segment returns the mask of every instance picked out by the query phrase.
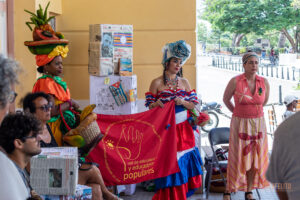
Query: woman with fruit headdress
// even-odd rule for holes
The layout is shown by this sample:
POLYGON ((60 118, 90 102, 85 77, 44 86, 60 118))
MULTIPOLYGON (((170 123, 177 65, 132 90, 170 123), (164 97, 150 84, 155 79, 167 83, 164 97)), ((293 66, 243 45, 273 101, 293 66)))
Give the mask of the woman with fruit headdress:
MULTIPOLYGON (((46 7, 44 13, 41 7, 38 9, 36 14, 26 10, 25 11, 31 14, 31 22, 26 22, 27 26, 32 30, 31 25, 35 25, 33 32, 33 41, 26 41, 25 44, 34 55, 35 53, 36 65, 38 66, 37 71, 43 75, 37 80, 33 87, 32 92, 44 92, 51 95, 55 106, 52 108, 50 121, 48 122, 50 126, 56 141, 59 146, 63 146, 64 141, 70 145, 80 147, 84 146, 85 142, 82 136, 75 129, 79 122, 79 111, 78 113, 79 106, 77 102, 71 98, 70 92, 65 81, 63 81, 61 77, 63 72, 62 58, 66 57, 69 50, 67 46, 68 42, 61 33, 55 32, 48 23, 53 17, 47 18, 47 11, 50 1, 46 7)), ((92 112, 94 105, 91 105, 85 109, 84 109, 80 117, 81 122, 86 116, 92 112)), ((96 115, 93 116, 96 120, 96 115)))

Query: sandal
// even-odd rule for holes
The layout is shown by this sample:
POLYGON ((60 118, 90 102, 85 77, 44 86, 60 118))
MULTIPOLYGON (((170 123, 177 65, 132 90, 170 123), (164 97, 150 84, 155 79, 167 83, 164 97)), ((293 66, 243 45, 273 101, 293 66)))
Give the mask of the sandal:
POLYGON ((229 199, 231 199, 231 193, 225 192, 223 194, 223 200, 225 196, 229 196, 229 199))
POLYGON ((250 198, 246 197, 250 194, 253 195, 253 193, 251 192, 245 192, 245 200, 255 200, 254 198, 250 198))

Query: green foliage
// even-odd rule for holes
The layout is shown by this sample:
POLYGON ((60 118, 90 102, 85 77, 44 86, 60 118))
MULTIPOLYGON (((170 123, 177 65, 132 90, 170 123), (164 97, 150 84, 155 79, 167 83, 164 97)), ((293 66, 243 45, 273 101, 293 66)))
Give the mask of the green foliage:
POLYGON ((246 53, 247 52, 247 48, 245 47, 241 47, 240 50, 240 54, 246 53))
MULTIPOLYGON (((300 25, 300 0, 206 0, 206 9, 203 16, 212 24, 214 28, 219 30, 237 34, 246 34, 253 33, 261 38, 268 38, 270 41, 272 46, 277 46, 279 31, 284 29, 287 30, 300 25), (263 35, 271 31, 275 32, 277 34, 273 34, 268 37, 263 35)), ((252 45, 254 40, 247 37, 242 39, 241 44, 243 46, 248 46, 252 45)))
POLYGON ((294 8, 299 9, 300 9, 300 0, 293 0, 292 5, 294 8))
POLYGON ((47 18, 47 11, 50 4, 50 1, 49 1, 44 11, 43 10, 40 4, 39 3, 39 8, 36 12, 36 14, 25 9, 24 11, 30 14, 31 15, 30 22, 27 22, 25 23, 30 29, 32 32, 32 28, 31 25, 35 25, 35 27, 38 27, 42 25, 48 24, 48 23, 54 16, 47 18))
POLYGON ((285 52, 285 48, 279 48, 279 53, 281 53, 281 54, 285 52))
POLYGON ((294 0, 264 0, 263 3, 264 3, 265 11, 266 16, 267 16, 265 21, 267 30, 280 30, 284 28, 287 29, 291 28, 300 23, 300 12, 299 10, 294 8, 292 4, 294 0))
POLYGON ((199 41, 206 42, 208 38, 209 32, 208 34, 208 29, 205 23, 201 22, 199 24, 198 22, 197 29, 197 40, 199 41))
POLYGON ((207 20, 211 22, 213 26, 217 27, 222 31, 227 31, 233 33, 246 34, 252 32, 258 33, 259 34, 263 34, 265 29, 263 23, 266 17, 264 14, 264 7, 261 0, 250 0, 252 1, 246 0, 206 0, 206 10, 204 16, 207 20))

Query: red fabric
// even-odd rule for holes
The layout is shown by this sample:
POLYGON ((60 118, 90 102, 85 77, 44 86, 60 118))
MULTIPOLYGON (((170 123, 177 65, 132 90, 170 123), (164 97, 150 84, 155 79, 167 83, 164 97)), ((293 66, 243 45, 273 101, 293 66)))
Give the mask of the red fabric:
POLYGON ((189 190, 199 188, 201 187, 202 180, 201 175, 197 175, 199 176, 191 177, 187 183, 179 186, 171 187, 166 188, 158 190, 153 197, 152 200, 185 200, 187 199, 186 195, 189 190))
POLYGON ((258 135, 256 136, 251 136, 246 133, 239 133, 239 138, 243 140, 251 140, 250 144, 249 144, 243 148, 243 154, 244 156, 251 152, 252 150, 252 149, 256 148, 258 154, 259 154, 260 148, 260 147, 256 141, 256 140, 260 140, 262 137, 262 132, 258 132, 258 135))
POLYGON ((198 122, 197 120, 197 125, 202 126, 204 126, 209 120, 210 119, 208 114, 201 112, 200 111, 198 118, 197 117, 198 122))
POLYGON ((47 64, 52 61, 55 57, 50 58, 49 59, 48 54, 44 54, 42 55, 36 55, 35 60, 36 58, 36 65, 39 66, 43 66, 47 64))
POLYGON ((195 141, 194 132, 192 127, 188 121, 187 120, 183 122, 176 125, 176 132, 177 138, 176 136, 177 147, 177 151, 181 151, 189 149, 194 147, 195 145, 195 141))
POLYGON ((152 179, 168 176, 179 171, 177 160, 176 137, 176 128, 174 102, 170 102, 162 108, 158 107, 145 112, 129 115, 98 115, 97 121, 101 130, 104 135, 103 139, 99 143, 88 155, 87 159, 99 164, 100 170, 106 185, 119 185, 136 183, 152 179))

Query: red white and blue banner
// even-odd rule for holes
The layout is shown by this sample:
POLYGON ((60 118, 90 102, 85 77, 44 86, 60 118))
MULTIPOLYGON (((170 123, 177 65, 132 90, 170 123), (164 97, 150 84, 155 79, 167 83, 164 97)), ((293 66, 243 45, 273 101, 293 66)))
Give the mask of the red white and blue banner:
POLYGON ((179 171, 177 160, 175 109, 174 108, 174 102, 166 103, 163 109, 159 107, 142 113, 127 115, 98 115, 97 121, 101 131, 105 135, 99 143, 89 154, 87 157, 88 160, 98 163, 102 175, 106 185, 117 185, 130 184, 158 178, 170 175, 179 171))

